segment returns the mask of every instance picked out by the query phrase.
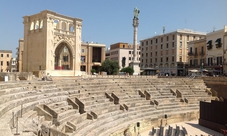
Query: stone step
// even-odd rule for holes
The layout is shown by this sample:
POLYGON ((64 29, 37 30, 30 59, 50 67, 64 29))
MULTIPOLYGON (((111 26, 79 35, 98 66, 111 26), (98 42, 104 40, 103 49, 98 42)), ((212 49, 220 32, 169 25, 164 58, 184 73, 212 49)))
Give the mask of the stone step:
POLYGON ((65 123, 66 125, 68 121, 69 123, 72 118, 76 118, 80 116, 80 114, 78 111, 77 113, 69 115, 63 118, 60 118, 57 120, 57 124, 59 124, 58 128, 61 129, 65 127, 65 123))
POLYGON ((69 107, 68 102, 66 100, 65 98, 65 100, 54 103, 48 104, 47 106, 54 110, 59 110, 57 109, 62 110, 66 109, 67 111, 67 109, 72 109, 72 106, 70 106, 70 108, 69 107))
POLYGON ((23 92, 13 93, 12 94, 2 95, 1 98, 0 104, 6 103, 12 100, 19 99, 20 98, 27 97, 31 96, 38 95, 37 91, 35 90, 31 91, 29 91, 25 92, 27 91, 23 92))
POLYGON ((26 91, 24 92, 29 91, 29 87, 23 86, 25 87, 16 87, 12 88, 14 87, 10 88, 2 89, 0 90, 0 94, 1 96, 6 95, 15 94, 16 93, 20 93, 26 91))
POLYGON ((16 107, 21 107, 22 104, 23 106, 28 103, 36 102, 42 99, 44 99, 50 97, 65 95, 67 95, 67 93, 63 92, 57 92, 55 93, 50 93, 46 94, 48 93, 38 95, 30 96, 31 97, 26 97, 18 99, 13 100, 8 102, 4 104, 1 104, 0 107, 0 117, 5 113, 10 110, 16 107))
POLYGON ((91 105, 85 105, 84 110, 87 111, 92 111, 100 108, 101 107, 106 107, 106 109, 109 105, 113 105, 113 103, 109 101, 108 101, 104 103, 99 103, 95 102, 91 105))
MULTIPOLYGON (((104 119, 98 120, 95 121, 95 124, 90 125, 86 127, 85 127, 79 131, 78 130, 78 134, 90 135, 91 132, 91 130, 96 131, 100 129, 101 129, 101 131, 105 129, 109 129, 111 125, 112 127, 118 124, 127 120, 128 120, 127 115, 125 114, 119 114, 121 115, 113 116, 109 117, 104 119), (91 129, 91 128, 95 128, 96 129, 91 129), (89 131, 90 133, 88 133, 89 131)), ((99 134, 100 133, 95 133, 95 135, 94 136, 99 134)))
POLYGON ((108 117, 113 116, 120 114, 121 114, 125 111, 119 110, 119 108, 114 110, 106 112, 105 112, 98 116, 98 119, 104 119, 108 117))

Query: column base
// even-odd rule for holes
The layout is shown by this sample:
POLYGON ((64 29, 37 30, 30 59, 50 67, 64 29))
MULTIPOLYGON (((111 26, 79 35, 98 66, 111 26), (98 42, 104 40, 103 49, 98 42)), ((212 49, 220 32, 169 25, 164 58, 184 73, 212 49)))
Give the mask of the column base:
POLYGON ((130 67, 132 67, 134 71, 133 75, 140 75, 140 67, 139 66, 140 62, 139 61, 135 61, 130 63, 130 67))

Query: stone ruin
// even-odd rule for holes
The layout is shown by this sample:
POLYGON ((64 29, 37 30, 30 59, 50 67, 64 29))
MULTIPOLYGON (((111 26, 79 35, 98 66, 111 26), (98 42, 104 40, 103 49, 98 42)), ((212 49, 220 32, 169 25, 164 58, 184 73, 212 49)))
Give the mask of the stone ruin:
POLYGON ((50 81, 28 80, 7 82, 0 82, 0 135, 12 136, 16 134, 31 136, 108 136, 106 135, 115 136, 121 135, 128 136, 134 136, 140 132, 146 131, 158 126, 162 126, 183 121, 195 120, 199 118, 199 101, 211 101, 212 97, 202 79, 178 78, 160 78, 149 76, 106 76, 99 77, 81 78, 77 77, 71 78, 56 78, 50 81))

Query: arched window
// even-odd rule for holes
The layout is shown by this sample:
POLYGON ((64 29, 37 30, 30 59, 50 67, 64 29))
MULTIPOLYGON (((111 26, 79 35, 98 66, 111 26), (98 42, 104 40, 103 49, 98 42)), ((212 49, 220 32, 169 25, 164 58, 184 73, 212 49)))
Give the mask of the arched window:
POLYGON ((74 27, 71 23, 69 29, 70 32, 74 32, 74 27))
POLYGON ((30 30, 34 30, 34 22, 31 22, 30 29, 30 30))
POLYGON ((43 27, 43 20, 41 20, 40 25, 40 29, 44 28, 43 27))
POLYGON ((62 22, 62 30, 65 30, 66 32, 66 23, 64 22, 62 22))
POLYGON ((58 28, 59 24, 59 22, 56 18, 54 21, 54 27, 55 29, 58 28))
POLYGON ((38 29, 39 27, 39 21, 37 20, 35 25, 35 29, 38 29))

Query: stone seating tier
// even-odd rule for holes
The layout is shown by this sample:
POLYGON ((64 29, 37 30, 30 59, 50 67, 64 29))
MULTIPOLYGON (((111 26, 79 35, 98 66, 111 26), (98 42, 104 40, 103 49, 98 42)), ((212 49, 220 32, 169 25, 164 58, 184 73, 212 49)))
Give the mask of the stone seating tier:
MULTIPOLYGON (((25 115, 20 118, 21 122, 26 122, 25 127, 34 125, 34 121, 40 117, 40 123, 50 123, 50 127, 63 133, 70 135, 107 135, 117 133, 123 133, 123 130, 138 121, 162 118, 165 113, 169 115, 175 115, 192 112, 197 112, 199 107, 197 102, 200 100, 204 100, 208 101, 212 98, 205 93, 206 86, 202 80, 194 79, 172 79, 170 82, 169 79, 153 79, 145 78, 142 80, 138 78, 110 79, 104 79, 100 78, 96 79, 81 79, 70 80, 24 82, 24 85, 19 85, 15 88, 9 86, 13 84, 4 85, 4 89, 0 91, 4 100, 0 101, 0 120, 6 123, 11 122, 12 112, 13 110, 19 117, 21 113, 25 115), (48 107, 39 116, 33 108, 39 105, 43 105, 43 107, 48 107), (180 99, 175 96, 178 89, 182 96, 180 99), (84 108, 84 112, 79 112, 79 108, 84 108), (51 119, 46 117, 52 117, 52 121, 48 121, 51 119), (186 99, 189 103, 184 103, 186 99), (76 99, 80 102, 81 103, 77 103, 76 99), (194 103, 191 101, 197 101, 194 103), (202 87, 197 87, 199 85, 202 87)), ((6 124, 2 124, 0 127, 8 130, 6 124)), ((20 127, 19 131, 24 131, 20 127)))

